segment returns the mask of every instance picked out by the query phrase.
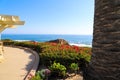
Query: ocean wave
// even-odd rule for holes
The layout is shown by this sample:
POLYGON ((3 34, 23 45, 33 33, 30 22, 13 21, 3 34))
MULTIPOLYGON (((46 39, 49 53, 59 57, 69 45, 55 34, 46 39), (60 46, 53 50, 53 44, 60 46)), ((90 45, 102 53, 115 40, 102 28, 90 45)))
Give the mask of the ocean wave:
POLYGON ((13 40, 16 41, 21 42, 28 41, 32 41, 30 40, 13 40))
POLYGON ((70 43, 68 44, 73 45, 81 47, 92 47, 92 45, 82 44, 70 43))

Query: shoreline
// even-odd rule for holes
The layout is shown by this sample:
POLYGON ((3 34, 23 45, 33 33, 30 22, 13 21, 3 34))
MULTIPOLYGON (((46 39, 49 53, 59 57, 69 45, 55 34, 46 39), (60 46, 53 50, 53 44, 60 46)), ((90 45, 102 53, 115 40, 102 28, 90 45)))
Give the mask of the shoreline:
MULTIPOLYGON (((69 45, 73 46, 84 47, 88 47, 92 48, 92 45, 79 43, 69 43, 69 45)), ((21 42, 28 41, 33 41, 31 40, 12 40, 15 41, 21 42)), ((36 41, 34 42, 39 42, 37 41, 36 41)))
POLYGON ((82 44, 70 43, 69 44, 73 46, 84 47, 88 47, 92 48, 92 45, 82 44))

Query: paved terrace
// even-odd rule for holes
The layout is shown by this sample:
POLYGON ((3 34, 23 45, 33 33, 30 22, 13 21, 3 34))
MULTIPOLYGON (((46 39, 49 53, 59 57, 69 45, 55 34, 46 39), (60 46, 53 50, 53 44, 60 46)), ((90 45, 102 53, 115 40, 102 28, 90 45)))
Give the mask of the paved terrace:
POLYGON ((24 49, 9 47, 4 47, 4 54, 5 60, 1 63, 0 64, 0 80, 24 80, 25 76, 26 76, 33 66, 35 62, 36 59, 34 58, 36 58, 33 54, 32 55, 30 51, 24 49))

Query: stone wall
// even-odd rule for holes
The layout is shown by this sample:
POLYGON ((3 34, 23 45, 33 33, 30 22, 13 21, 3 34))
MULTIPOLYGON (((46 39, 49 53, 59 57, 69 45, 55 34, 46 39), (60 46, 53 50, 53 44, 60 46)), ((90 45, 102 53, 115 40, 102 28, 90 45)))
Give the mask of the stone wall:
POLYGON ((120 80, 120 0, 95 0, 95 8, 94 23, 93 44, 93 48, 92 52, 93 52, 92 58, 88 68, 84 76, 85 80, 120 80))

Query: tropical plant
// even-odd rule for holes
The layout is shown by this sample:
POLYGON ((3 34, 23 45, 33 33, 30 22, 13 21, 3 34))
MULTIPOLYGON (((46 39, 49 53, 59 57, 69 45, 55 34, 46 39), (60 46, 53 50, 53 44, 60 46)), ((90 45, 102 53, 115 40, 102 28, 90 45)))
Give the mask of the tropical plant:
POLYGON ((65 77, 66 75, 66 67, 63 65, 62 65, 59 63, 54 62, 49 68, 51 71, 51 75, 61 77, 65 77))
POLYGON ((76 63, 72 63, 69 68, 70 68, 71 71, 76 73, 79 68, 78 64, 76 63))

